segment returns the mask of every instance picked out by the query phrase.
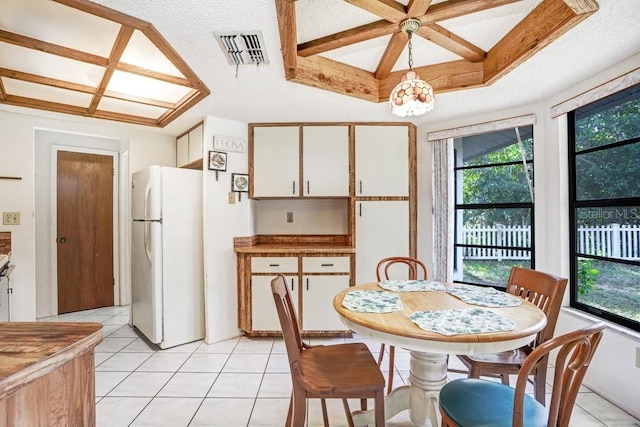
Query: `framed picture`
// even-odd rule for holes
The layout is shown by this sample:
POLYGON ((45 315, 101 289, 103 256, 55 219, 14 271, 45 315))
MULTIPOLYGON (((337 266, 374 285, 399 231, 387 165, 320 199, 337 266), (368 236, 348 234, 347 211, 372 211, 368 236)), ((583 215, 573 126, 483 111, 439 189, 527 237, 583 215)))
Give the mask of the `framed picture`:
POLYGON ((208 169, 218 171, 226 171, 227 167, 227 153, 223 152, 215 151, 209 151, 209 160, 208 169))
POLYGON ((232 173, 232 192, 249 192, 249 174, 232 173))

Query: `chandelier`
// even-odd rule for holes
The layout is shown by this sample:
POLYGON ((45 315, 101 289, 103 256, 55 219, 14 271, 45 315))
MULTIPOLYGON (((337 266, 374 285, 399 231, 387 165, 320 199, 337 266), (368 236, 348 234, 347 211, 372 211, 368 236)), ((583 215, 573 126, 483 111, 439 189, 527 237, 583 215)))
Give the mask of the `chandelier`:
POLYGON ((412 34, 421 26, 421 21, 415 18, 410 18, 400 22, 400 30, 408 35, 408 47, 409 71, 402 74, 401 81, 393 90, 390 95, 389 100, 392 113, 400 117, 421 115, 433 109, 434 105, 434 95, 432 86, 428 83, 420 78, 419 74, 412 70, 413 63, 412 50, 412 34))

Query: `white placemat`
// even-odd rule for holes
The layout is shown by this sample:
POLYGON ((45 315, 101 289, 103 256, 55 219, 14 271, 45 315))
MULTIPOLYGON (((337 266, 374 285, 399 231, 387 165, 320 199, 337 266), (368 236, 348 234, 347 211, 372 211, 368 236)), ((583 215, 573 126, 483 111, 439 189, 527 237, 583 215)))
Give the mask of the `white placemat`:
POLYGON ((515 322, 500 315, 490 310, 481 308, 472 308, 470 309, 460 309, 425 311, 421 311, 412 313, 409 318, 421 328, 425 330, 438 333, 444 335, 471 334, 509 331, 515 329, 515 322))
POLYGON ((441 282, 426 280, 388 280, 379 282, 380 287, 387 290, 395 292, 405 292, 428 291, 441 291, 446 289, 446 286, 441 282))
POLYGON ((399 296, 393 293, 385 291, 365 290, 357 290, 346 293, 343 300, 342 305, 350 310, 357 312, 376 313, 386 313, 403 310, 403 306, 399 296))
POLYGON ((469 287, 459 286, 457 287, 449 288, 445 291, 469 304, 488 307, 515 307, 522 304, 522 299, 502 291, 499 291, 490 287, 469 287))

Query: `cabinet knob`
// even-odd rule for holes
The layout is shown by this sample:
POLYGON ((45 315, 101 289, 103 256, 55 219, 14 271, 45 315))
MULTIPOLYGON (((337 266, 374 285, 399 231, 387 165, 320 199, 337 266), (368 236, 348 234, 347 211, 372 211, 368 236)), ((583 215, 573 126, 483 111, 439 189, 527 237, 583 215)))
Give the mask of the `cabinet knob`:
POLYGON ((321 264, 321 267, 332 267, 335 265, 332 263, 329 263, 325 264, 321 264))
POLYGON ((296 191, 295 188, 296 190, 296 184, 294 180, 292 183, 292 195, 295 195, 296 191))
POLYGON ((359 194, 362 194, 362 180, 359 180, 359 194))
POLYGON ((277 264, 269 264, 269 267, 278 267, 281 265, 277 264))

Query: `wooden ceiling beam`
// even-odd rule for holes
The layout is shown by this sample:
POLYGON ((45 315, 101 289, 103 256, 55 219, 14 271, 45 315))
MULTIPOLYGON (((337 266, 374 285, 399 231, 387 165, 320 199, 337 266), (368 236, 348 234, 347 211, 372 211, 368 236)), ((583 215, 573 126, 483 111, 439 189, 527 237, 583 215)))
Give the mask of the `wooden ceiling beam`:
POLYGON ((381 20, 354 28, 300 44, 297 48, 297 54, 302 57, 307 57, 343 47, 371 39, 388 35, 399 31, 399 27, 396 23, 392 23, 385 20, 381 20))
POLYGON ((116 66, 116 70, 130 73, 145 77, 147 77, 168 83, 197 89, 201 89, 196 84, 188 79, 180 77, 157 72, 133 65, 121 62, 116 66))
POLYGON ((314 56, 307 58, 298 58, 298 66, 294 78, 288 78, 287 80, 330 91, 367 100, 374 102, 378 102, 378 80, 374 77, 373 73, 351 66, 319 56, 314 56))
POLYGON ((186 95, 177 103, 178 107, 173 109, 166 112, 158 118, 157 123, 158 126, 163 127, 167 124, 199 102, 207 96, 206 94, 194 90, 186 95))
POLYGON ((486 53, 480 48, 453 33, 438 25, 433 23, 429 23, 420 27, 415 33, 430 41, 459 56, 471 62, 479 62, 484 60, 486 53))
POLYGON ((347 2, 382 18, 387 21, 397 23, 405 19, 407 15, 407 11, 403 5, 393 0, 344 0, 347 2))
POLYGON ((411 0, 407 6, 407 10, 406 17, 415 17, 424 15, 427 11, 431 5, 432 0, 411 0))
POLYGON ((418 17, 423 24, 437 22, 458 17, 509 4, 523 0, 451 0, 433 5, 428 9, 425 15, 418 17))
POLYGON ((297 35, 295 9, 295 3, 287 0, 276 0, 276 8, 279 31, 281 43, 281 50, 283 58, 286 79, 289 79, 295 76, 297 65, 297 35))
POLYGON ((407 33, 399 32, 393 34, 379 63, 374 75, 378 80, 382 80, 389 76, 390 73, 397 61, 408 41, 407 33))
MULTIPOLYGON (((412 69, 420 74, 421 78, 428 82, 433 88, 437 99, 438 93, 483 86, 483 68, 482 63, 474 63, 464 60, 460 60, 445 63, 429 65, 412 69)), ((392 90, 401 81, 401 75, 408 70, 392 72, 386 79, 380 81, 378 102, 386 102, 392 90)))
POLYGON ((0 76, 4 77, 28 82, 38 84, 85 93, 94 94, 95 92, 95 87, 75 83, 71 82, 33 74, 5 68, 0 68, 0 76))
POLYGON ((9 32, 4 30, 0 30, 0 42, 4 42, 19 46, 70 59, 92 64, 105 67, 108 63, 108 59, 103 57, 69 48, 52 43, 9 32))
POLYGON ((0 101, 4 102, 6 99, 7 94, 6 93, 3 81, 0 78, 0 101))
POLYGON ((490 84, 508 73, 599 9, 595 0, 544 0, 537 7, 497 43, 494 47, 490 49, 484 62, 484 78, 486 84, 490 84))
POLYGON ((122 25, 119 31, 109 56, 109 60, 107 66, 100 83, 96 89, 88 109, 90 114, 92 114, 96 111, 100 101, 121 58, 133 34, 134 28, 122 25))

